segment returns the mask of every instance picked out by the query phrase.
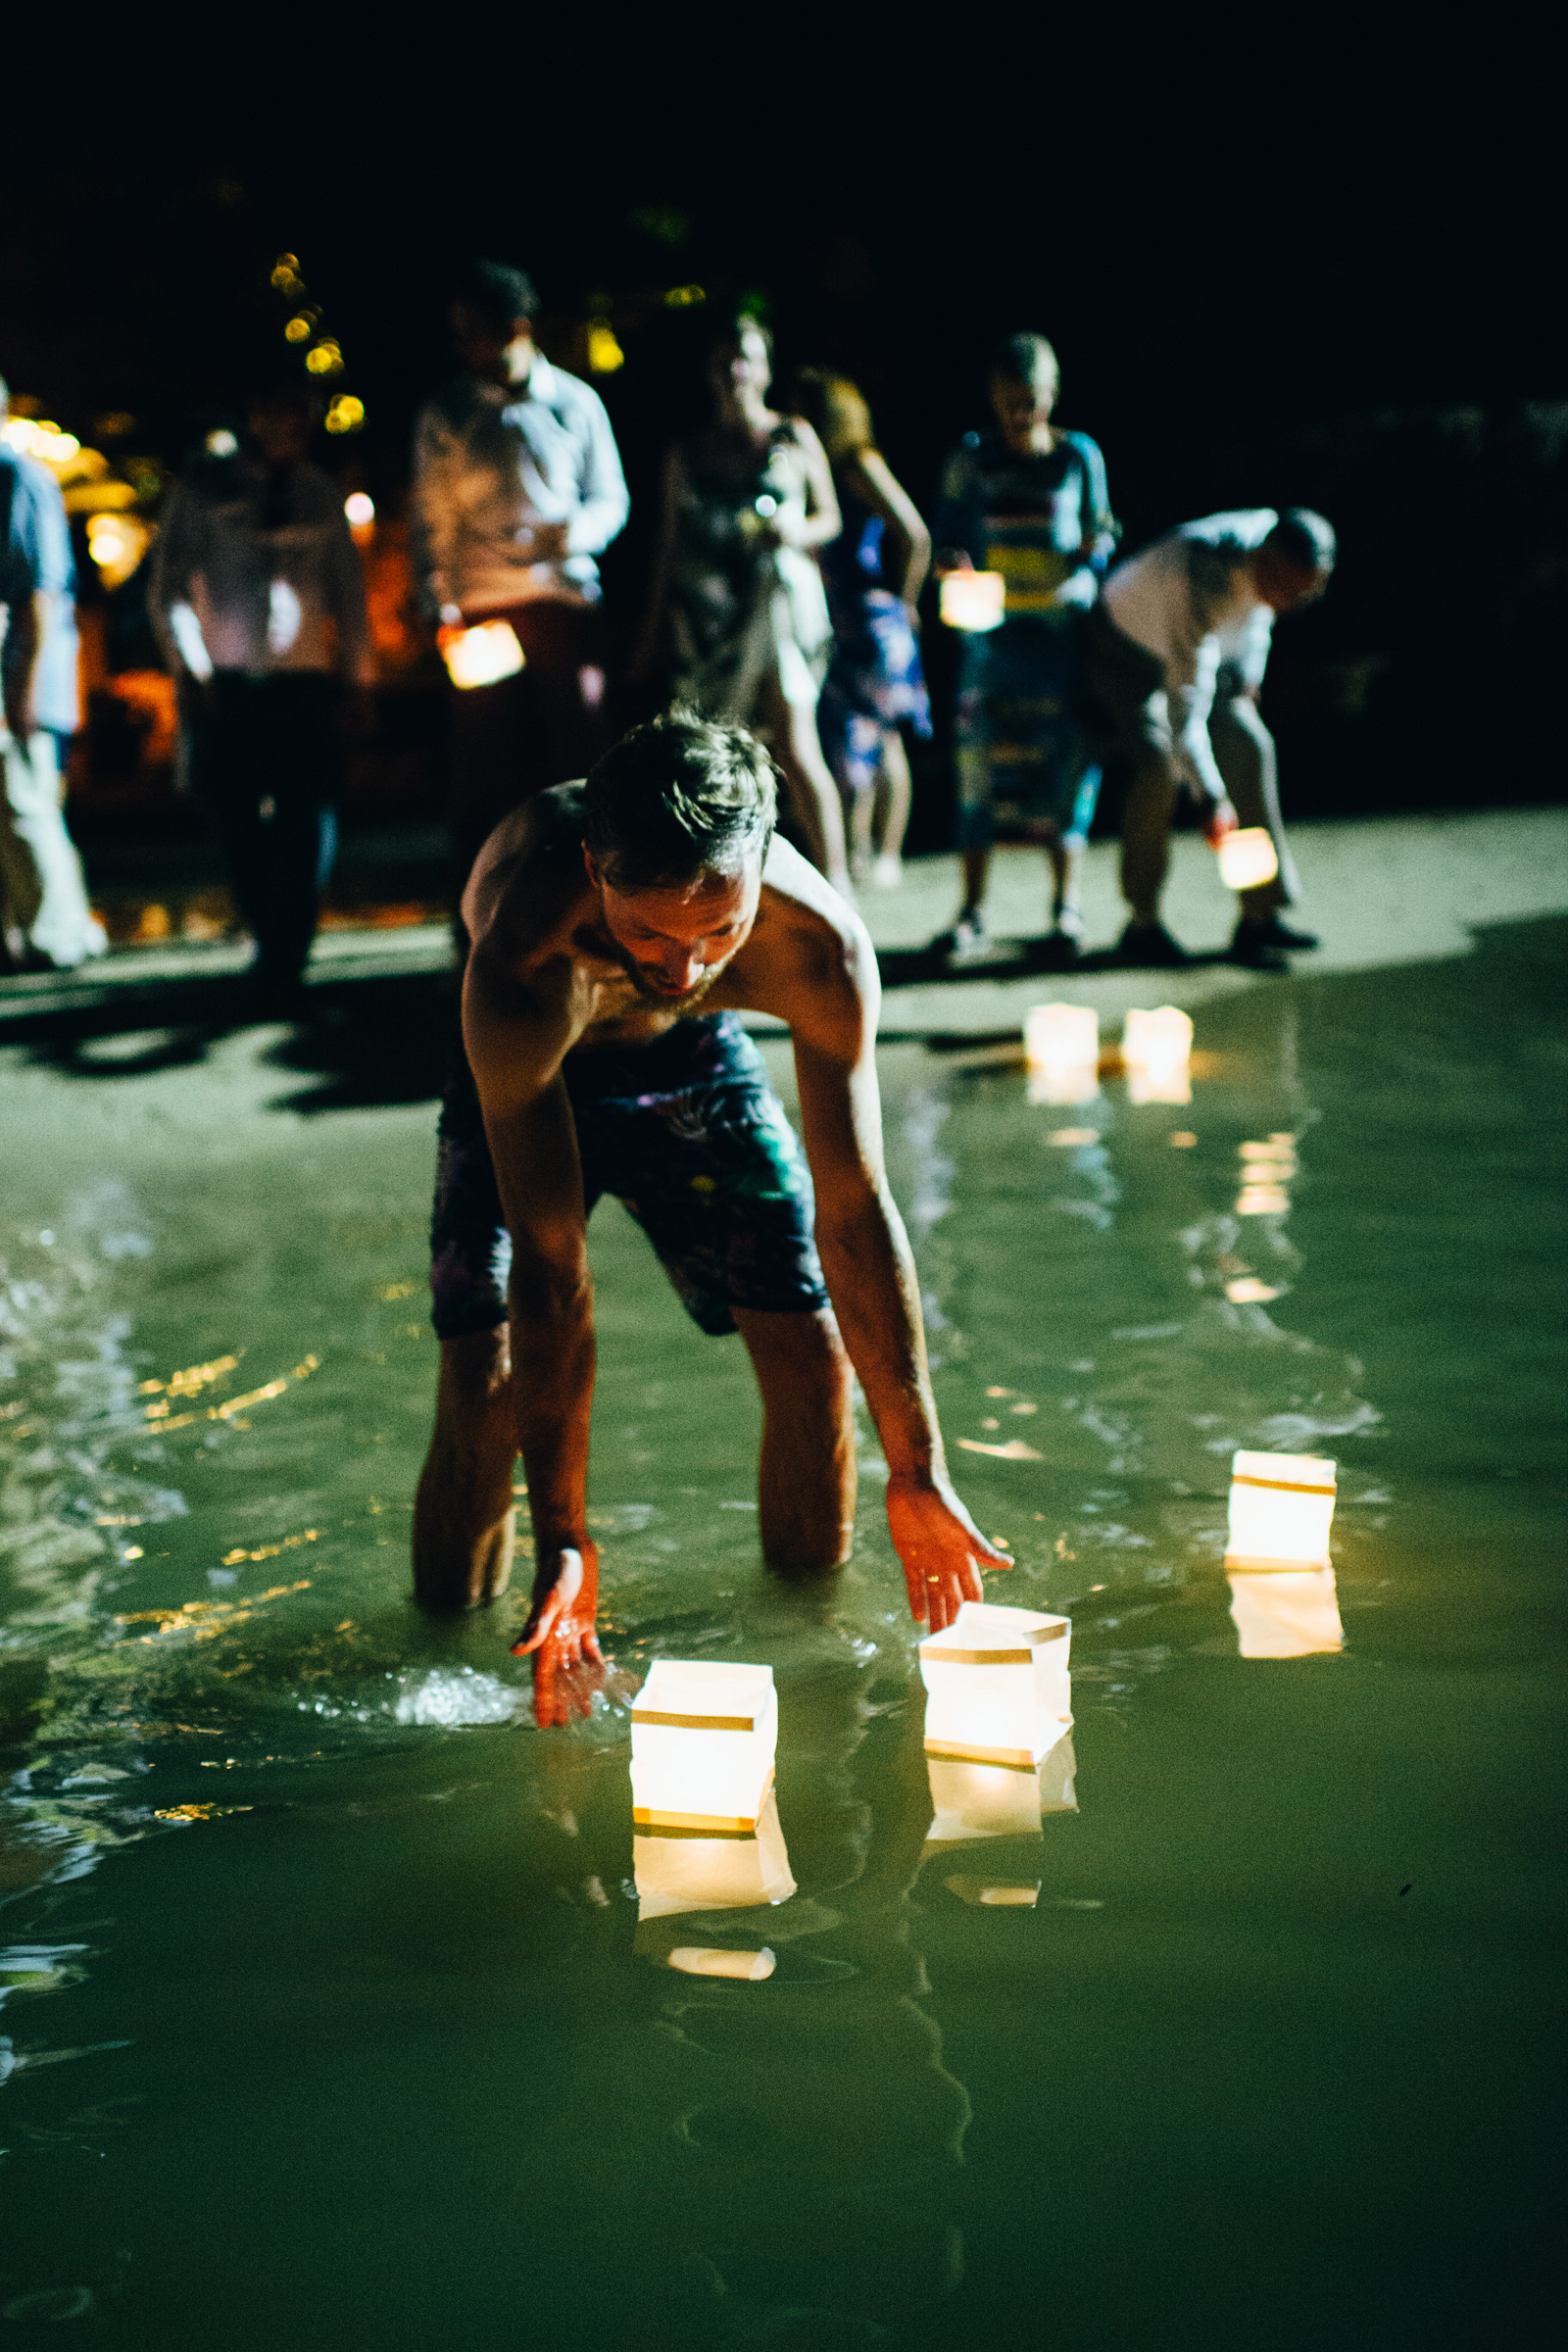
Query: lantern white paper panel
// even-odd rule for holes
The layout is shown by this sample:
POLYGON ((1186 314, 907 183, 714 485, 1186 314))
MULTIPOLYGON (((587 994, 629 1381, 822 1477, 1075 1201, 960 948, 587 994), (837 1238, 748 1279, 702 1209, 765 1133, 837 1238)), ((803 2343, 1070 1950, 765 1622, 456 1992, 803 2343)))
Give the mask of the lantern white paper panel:
POLYGON ((954 1624, 920 1642, 921 1673, 928 1692, 924 1740, 927 1753, 991 1764, 1033 1766, 1054 1747, 1071 1722, 1069 1619, 981 1602, 964 1601, 954 1624))
POLYGON ((1326 1566, 1336 1489, 1336 1465, 1332 1460, 1241 1449, 1234 1456, 1225 1563, 1228 1570, 1262 1571, 1326 1566))
POLYGON ((1260 886, 1273 880, 1279 871, 1278 858, 1271 836, 1262 826, 1235 830, 1221 838, 1218 851, 1221 877, 1227 888, 1239 891, 1260 886))
POLYGON ((1250 1659, 1290 1657, 1343 1650, 1344 1638, 1332 1566, 1311 1570, 1231 1575, 1232 1617, 1238 1631, 1241 1657, 1250 1659))
POLYGON ((505 619, 477 624, 447 640, 442 650, 450 677, 461 690, 490 685, 522 670, 526 662, 514 631, 505 619))
POLYGON ((1130 1008, 1125 1019, 1121 1049, 1130 1102, 1136 1104, 1152 1102, 1186 1102, 1191 1101, 1190 1057, 1193 1032, 1192 1018, 1173 1005, 1152 1008, 1130 1008))
POLYGON ((631 1773, 636 1826, 735 1834, 755 1832, 773 1774, 778 1711, 770 1667, 701 1661, 658 1660, 633 1704, 631 1773))

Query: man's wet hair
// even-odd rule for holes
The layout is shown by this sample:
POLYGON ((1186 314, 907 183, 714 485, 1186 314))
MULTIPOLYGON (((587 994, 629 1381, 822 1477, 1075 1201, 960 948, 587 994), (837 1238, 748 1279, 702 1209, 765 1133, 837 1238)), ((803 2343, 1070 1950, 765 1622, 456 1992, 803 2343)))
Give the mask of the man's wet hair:
POLYGON ((1032 387, 1044 376, 1059 379, 1059 368, 1054 348, 1047 338, 1036 332, 1016 332, 1004 336, 993 349, 989 371, 992 377, 1007 382, 1032 387))
POLYGON ((607 883, 620 895, 660 886, 685 886, 705 873, 736 875, 752 858, 765 854, 776 815, 775 770, 766 750, 749 731, 678 707, 632 730, 597 761, 584 783, 584 841, 607 883))
POLYGON ((1332 571, 1337 561, 1337 539, 1332 525, 1321 515, 1310 510, 1292 508, 1284 511, 1268 536, 1270 548, 1288 562, 1313 571, 1332 571))
POLYGON ((514 267, 488 260, 472 260, 460 270, 452 283, 450 299, 478 313, 490 326, 505 331, 519 318, 533 319, 541 309, 537 290, 526 272, 514 267))

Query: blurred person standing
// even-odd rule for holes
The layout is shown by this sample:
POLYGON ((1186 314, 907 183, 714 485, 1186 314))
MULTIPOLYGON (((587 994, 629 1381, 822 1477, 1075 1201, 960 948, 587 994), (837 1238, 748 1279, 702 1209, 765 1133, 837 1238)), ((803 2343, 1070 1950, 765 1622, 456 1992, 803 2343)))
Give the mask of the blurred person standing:
POLYGON ((224 854, 235 907, 257 943, 251 975, 262 1008, 287 1012, 298 1001, 335 841, 335 804, 344 780, 346 731, 368 727, 375 675, 361 564, 336 482, 307 459, 318 400, 305 382, 289 378, 255 394, 247 407, 248 450, 197 458, 173 493, 154 554, 148 604, 161 647, 179 686, 192 790, 224 854))
POLYGON ((817 707, 834 640, 817 552, 840 535, 842 521, 829 462, 809 422, 770 409, 772 337, 757 318, 744 313, 719 318, 703 353, 713 414, 707 427, 667 450, 663 466, 660 535, 649 606, 632 666, 634 679, 650 676, 665 654, 673 659, 675 697, 703 716, 748 725, 766 742, 785 781, 789 809, 812 862, 838 889, 849 889, 841 802, 817 733, 817 707))
POLYGON ((931 538, 921 515, 876 447, 868 407, 857 385, 825 368, 806 368, 794 379, 792 407, 809 422, 827 453, 843 521, 843 531, 821 549, 820 561, 835 643, 816 716, 821 747, 850 809, 850 864, 856 881, 897 887, 911 797, 909 765, 900 727, 906 722, 917 737, 928 741, 933 731, 917 638, 917 602, 930 564, 931 538), (884 566, 885 551, 891 559, 896 588, 884 566))
POLYGON ((1287 950, 1316 946, 1315 938, 1284 925, 1279 909, 1293 902, 1297 888, 1280 822, 1273 741, 1255 709, 1276 617, 1304 609, 1325 593, 1337 557, 1335 533, 1321 514, 1297 509, 1229 511, 1181 525, 1112 571, 1085 634, 1085 710, 1102 756, 1121 755, 1133 766, 1122 825, 1122 890, 1131 913, 1117 952, 1126 963, 1162 966, 1182 964, 1187 955, 1160 921, 1159 906, 1177 794, 1184 786, 1198 800, 1211 843, 1241 823, 1265 826, 1274 838, 1281 870, 1274 882, 1243 894, 1231 957, 1258 969, 1285 969, 1287 950))
POLYGON ((1002 625, 965 634, 959 652, 956 751, 963 901, 954 925, 933 944, 937 954, 960 959, 985 950, 983 907, 997 825, 1002 820, 1045 848, 1053 877, 1052 927, 1036 955, 1041 965, 1056 969, 1076 961, 1083 936, 1078 901, 1080 867, 1102 778, 1083 738, 1076 708, 1081 626, 1117 539, 1102 451, 1089 435, 1053 425, 1060 378, 1054 348, 1038 333, 1015 333, 994 352, 988 380, 995 426, 965 435, 945 467, 935 527, 938 573, 978 569, 1001 575, 1005 585, 1002 625))
MULTIPOLYGON (((74 561, 62 490, 45 465, 0 446, 0 661, 4 722, 0 745, 5 786, 0 795, 0 970, 73 968, 107 949, 105 930, 88 907, 80 860, 64 823, 66 750, 79 723, 74 561)), ((7 386, 0 380, 0 424, 10 412, 7 386)))
POLYGON ((626 524, 629 503, 618 451, 605 406, 591 387, 546 360, 532 339, 537 294, 523 270, 482 260, 467 266, 456 283, 448 317, 463 371, 425 405, 416 423, 411 503, 411 552, 425 617, 448 629, 505 620, 523 655, 521 669, 493 683, 455 690, 452 699, 453 786, 450 824, 459 892, 476 853, 499 819, 535 791, 583 774, 606 747, 606 681, 598 558, 626 524))

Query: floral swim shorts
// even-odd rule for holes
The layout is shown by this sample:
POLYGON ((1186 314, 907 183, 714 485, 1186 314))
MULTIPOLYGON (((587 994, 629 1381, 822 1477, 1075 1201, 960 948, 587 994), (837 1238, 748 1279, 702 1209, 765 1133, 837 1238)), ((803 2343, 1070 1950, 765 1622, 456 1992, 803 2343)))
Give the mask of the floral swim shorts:
MULTIPOLYGON (((819 1312, 828 1302, 813 1237, 814 1201, 806 1158, 756 1047, 733 1011, 685 1019, 649 1045, 573 1052, 563 1066, 577 1132, 587 1212, 605 1193, 618 1199, 645 1231, 685 1308, 703 1331, 715 1336, 735 1331, 734 1307, 779 1312, 819 1312)), ((461 1052, 442 1103, 431 1234, 432 1324, 442 1340, 493 1328, 508 1319, 507 1287, 512 1252, 472 1075, 461 1052)))

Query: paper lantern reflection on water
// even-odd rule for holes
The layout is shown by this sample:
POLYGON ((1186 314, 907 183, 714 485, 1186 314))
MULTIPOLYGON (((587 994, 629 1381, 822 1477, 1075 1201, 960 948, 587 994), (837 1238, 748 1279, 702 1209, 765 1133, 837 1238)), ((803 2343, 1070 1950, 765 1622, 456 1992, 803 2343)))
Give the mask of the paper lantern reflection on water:
POLYGON ((1075 1757, 1070 1735, 1061 1734, 1037 1765, 997 1765, 928 1752, 926 1757, 933 1815, 926 1840, 927 1849, 1038 1832, 1043 1814, 1076 1811, 1075 1757))
POLYGON ((971 570, 949 572, 941 581, 939 593, 939 616, 946 625, 966 633, 986 633, 1002 625, 1004 612, 1005 580, 1000 572, 971 570))
POLYGON ((471 689, 492 684, 519 672, 526 665, 522 650, 511 625, 503 619, 465 628, 443 628, 437 636, 452 683, 461 689, 471 689))
POLYGON ((1190 1059, 1193 1031, 1192 1018, 1175 1006, 1165 1005, 1154 1009, 1129 1008, 1124 1024, 1122 1048, 1129 1101, 1135 1104, 1158 1102, 1184 1103, 1191 1101, 1190 1059))
POLYGON ((1031 1006, 1025 1016, 1024 1043, 1029 1074, 1029 1098, 1032 1102, 1069 1104, 1092 1101, 1098 1092, 1099 1029, 1098 1014, 1092 1006, 1064 1004, 1031 1006))
POLYGON ((1343 1650, 1344 1642, 1334 1569, 1326 1566, 1313 1570, 1232 1574, 1229 1580, 1232 1597, 1231 1613, 1238 1632, 1242 1658, 1276 1658, 1343 1650))
POLYGON ((1034 1768, 1071 1725, 1070 1620, 1011 1607, 965 1600, 953 1624, 919 1643, 922 1678, 928 1692, 924 1742, 927 1754, 980 1764, 1034 1768))
POLYGON ((795 1886, 772 1789, 765 1794, 754 1832, 707 1832, 634 1824, 633 1852, 640 1922, 685 1912, 779 1905, 795 1892, 795 1886))
POLYGON ((1329 1538, 1336 1496, 1336 1465, 1333 1460, 1242 1449, 1234 1454, 1225 1565, 1228 1572, 1276 1572, 1323 1568, 1329 1564, 1329 1538))
POLYGON ((1226 887, 1238 891, 1258 887, 1273 880, 1279 872, 1278 857, 1270 834, 1263 826, 1232 830, 1222 837, 1218 845, 1218 856, 1221 877, 1226 887))

